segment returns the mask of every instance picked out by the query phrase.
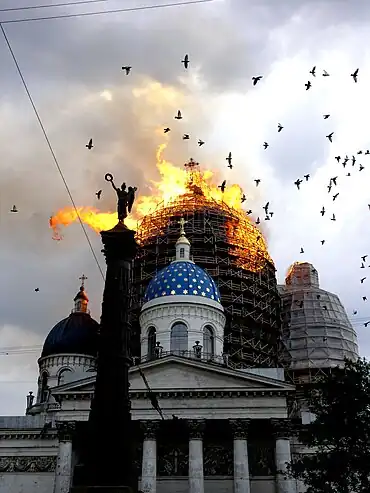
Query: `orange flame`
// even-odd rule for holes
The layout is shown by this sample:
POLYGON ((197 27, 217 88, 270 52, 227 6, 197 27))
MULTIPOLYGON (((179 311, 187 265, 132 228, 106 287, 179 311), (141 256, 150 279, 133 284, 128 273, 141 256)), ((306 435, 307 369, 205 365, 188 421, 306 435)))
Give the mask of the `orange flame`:
MULTIPOLYGON (((168 144, 161 144, 158 148, 156 154, 157 168, 161 176, 161 181, 151 180, 151 196, 139 195, 134 204, 132 212, 129 217, 125 219, 125 224, 132 229, 136 229, 138 221, 157 208, 161 204, 166 205, 172 200, 179 196, 189 192, 189 188, 193 189, 200 188, 206 198, 226 203, 230 207, 241 210, 241 203, 242 191, 239 185, 234 184, 226 187, 224 193, 211 181, 215 174, 209 170, 188 172, 187 170, 179 168, 166 161, 162 156, 168 144), (189 176, 192 181, 189 187, 189 176)), ((113 228, 117 222, 117 212, 102 212, 92 207, 80 207, 76 210, 72 207, 67 207, 60 210, 50 218, 50 226, 53 230, 55 237, 60 238, 59 227, 68 225, 79 220, 88 225, 96 232, 113 228)))

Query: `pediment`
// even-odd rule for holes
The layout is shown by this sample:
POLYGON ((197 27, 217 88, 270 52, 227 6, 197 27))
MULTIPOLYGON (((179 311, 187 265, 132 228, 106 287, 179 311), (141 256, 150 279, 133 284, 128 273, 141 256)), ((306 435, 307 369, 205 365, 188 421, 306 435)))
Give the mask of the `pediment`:
MULTIPOLYGON (((140 365, 150 387, 153 391, 180 390, 186 391, 199 390, 235 390, 286 391, 290 391, 294 390, 294 386, 282 381, 263 376, 255 375, 245 372, 188 359, 181 358, 174 356, 171 356, 140 365)), ((146 389, 143 379, 137 367, 132 367, 130 380, 131 386, 130 391, 138 391, 146 389)))
MULTIPOLYGON (((163 358, 131 367, 129 376, 130 382, 130 392, 137 392, 146 391, 146 386, 140 373, 141 369, 151 389, 158 392, 165 391, 199 391, 234 390, 270 392, 275 391, 293 391, 295 387, 291 384, 269 377, 252 374, 245 371, 235 370, 228 368, 174 356, 163 358)), ((94 389, 96 375, 93 375, 83 379, 51 388, 52 395, 81 394, 90 394, 94 389)))

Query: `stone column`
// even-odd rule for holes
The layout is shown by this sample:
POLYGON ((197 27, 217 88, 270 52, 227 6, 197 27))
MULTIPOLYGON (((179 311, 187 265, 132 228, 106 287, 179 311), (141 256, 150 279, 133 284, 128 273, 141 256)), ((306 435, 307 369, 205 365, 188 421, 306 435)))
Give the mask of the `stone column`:
POLYGON ((289 419, 272 419, 271 421, 276 442, 275 447, 276 480, 277 493, 295 493, 295 480, 287 476, 287 467, 286 463, 291 461, 290 441, 291 431, 291 425, 289 419))
POLYGON ((250 423, 250 419, 237 419, 233 420, 230 420, 230 424, 233 434, 233 447, 234 469, 234 493, 250 493, 250 479, 249 472, 248 449, 247 436, 250 423))
POLYGON ((156 493, 157 462, 157 450, 156 433, 159 427, 159 421, 151 421, 141 421, 140 424, 144 434, 143 446, 142 467, 141 490, 144 493, 156 493))
POLYGON ((203 436, 205 425, 205 420, 188 420, 189 438, 189 493, 204 493, 204 482, 203 459, 203 436))
POLYGON ((59 446, 58 451, 57 462, 55 474, 54 488, 53 493, 69 493, 71 487, 72 479, 72 440, 75 427, 75 422, 56 422, 56 426, 58 431, 59 446))

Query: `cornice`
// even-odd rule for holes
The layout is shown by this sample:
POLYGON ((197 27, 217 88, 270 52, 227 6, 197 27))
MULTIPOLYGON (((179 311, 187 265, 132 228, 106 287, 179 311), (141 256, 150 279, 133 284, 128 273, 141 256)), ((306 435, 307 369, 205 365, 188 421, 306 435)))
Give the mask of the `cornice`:
POLYGON ((29 431, 27 430, 23 430, 19 431, 15 429, 13 431, 10 429, 6 431, 0 431, 0 440, 35 440, 39 439, 48 440, 53 440, 58 438, 57 434, 57 430, 50 431, 46 434, 42 434, 42 429, 29 431))
POLYGON ((225 315, 218 309, 212 306, 206 305, 198 305, 180 304, 173 303, 175 304, 161 305, 155 306, 141 313, 140 318, 141 325, 145 326, 154 319, 179 317, 192 318, 200 318, 207 321, 219 324, 224 324, 225 320, 225 315))
POLYGON ((57 456, 10 456, 8 457, 0 457, 0 473, 28 472, 36 473, 45 472, 53 472, 56 470, 57 456))

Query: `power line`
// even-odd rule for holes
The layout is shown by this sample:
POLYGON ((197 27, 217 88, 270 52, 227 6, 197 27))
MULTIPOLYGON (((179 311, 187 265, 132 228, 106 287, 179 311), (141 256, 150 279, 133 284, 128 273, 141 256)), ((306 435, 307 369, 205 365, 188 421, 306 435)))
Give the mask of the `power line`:
POLYGON ((74 6, 84 4, 89 4, 100 3, 109 1, 111 0, 76 0, 71 2, 66 2, 55 4, 40 5, 20 7, 14 7, 4 8, 0 9, 0 12, 23 11, 26 10, 37 9, 57 7, 72 6, 74 6))
POLYGON ((23 85, 33 109, 53 158, 55 164, 63 182, 72 203, 89 246, 96 263, 103 279, 103 282, 105 279, 104 274, 98 260, 85 227, 82 221, 70 190, 59 164, 52 146, 45 129, 34 102, 24 78, 21 70, 17 60, 11 46, 2 24, 0 22, 0 27, 7 45, 16 67, 19 75, 22 81, 23 85))
POLYGON ((24 19, 20 19, 6 20, 0 21, 1 24, 5 24, 25 22, 48 20, 56 19, 69 18, 99 15, 117 13, 137 11, 148 10, 152 10, 161 8, 181 6, 196 4, 210 3, 216 0, 188 0, 184 1, 175 3, 159 4, 154 5, 137 7, 116 9, 100 11, 71 14, 66 14, 50 16, 38 17, 24 19))

